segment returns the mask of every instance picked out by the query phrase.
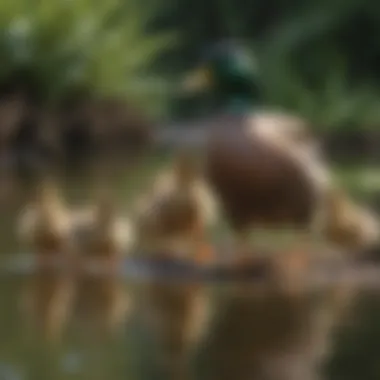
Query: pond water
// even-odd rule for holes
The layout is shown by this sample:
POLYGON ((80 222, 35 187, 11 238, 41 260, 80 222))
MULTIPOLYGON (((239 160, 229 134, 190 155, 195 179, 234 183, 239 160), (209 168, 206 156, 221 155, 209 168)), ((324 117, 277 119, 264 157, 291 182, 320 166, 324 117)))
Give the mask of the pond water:
MULTIPOLYGON (((0 281, 0 380, 58 380, 62 379, 147 380, 191 380, 307 380, 311 379, 346 380, 380 380, 380 293, 334 286, 322 291, 293 293, 276 290, 270 287, 239 284, 212 285, 196 283, 154 282, 136 283, 127 279, 93 277, 82 274, 49 272, 38 270, 31 274, 1 273, 0 281)), ((15 237, 14 229, 25 192, 11 191, 15 199, 2 202, 0 220, 0 251, 4 260, 19 255, 23 249, 15 237)), ((136 182, 145 181, 142 170, 128 174, 127 185, 120 185, 120 197, 131 197, 137 187, 136 182)), ((80 199, 89 189, 80 181, 72 181, 66 186, 73 199, 80 199)))
POLYGON ((196 284, 152 283, 137 285, 112 279, 86 278, 66 278, 57 274, 35 273, 29 276, 14 276, 0 279, 0 300, 2 307, 0 322, 0 378, 12 380, 20 379, 140 379, 144 380, 153 379, 242 379, 304 380, 313 379, 379 379, 380 330, 379 326, 380 306, 378 294, 363 292, 347 297, 333 289, 322 292, 294 295, 242 287, 237 289, 231 285, 213 287, 196 284))

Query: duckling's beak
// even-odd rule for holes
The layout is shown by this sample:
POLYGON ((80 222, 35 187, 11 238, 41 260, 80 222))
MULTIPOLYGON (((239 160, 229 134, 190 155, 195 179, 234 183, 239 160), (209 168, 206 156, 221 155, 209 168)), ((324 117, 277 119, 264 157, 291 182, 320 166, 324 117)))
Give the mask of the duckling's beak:
POLYGON ((183 90, 188 93, 194 93, 204 91, 210 89, 213 83, 211 70, 207 67, 200 67, 186 76, 182 84, 183 90))

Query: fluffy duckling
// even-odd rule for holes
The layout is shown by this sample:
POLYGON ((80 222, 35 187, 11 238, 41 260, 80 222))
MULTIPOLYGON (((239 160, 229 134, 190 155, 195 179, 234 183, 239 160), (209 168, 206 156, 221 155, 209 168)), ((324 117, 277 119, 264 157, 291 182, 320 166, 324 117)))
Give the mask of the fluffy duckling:
POLYGON ((56 184, 50 180, 45 180, 37 187, 34 200, 28 204, 20 217, 19 226, 19 238, 35 252, 44 257, 70 249, 70 240, 71 218, 70 213, 61 198, 56 184))
POLYGON ((333 189, 327 194, 326 205, 326 219, 323 228, 323 233, 329 241, 340 248, 352 250, 357 250, 369 248, 379 242, 380 234, 380 225, 377 217, 367 209, 357 204, 352 200, 344 192, 339 189, 333 189))
POLYGON ((134 240, 134 234, 133 227, 129 220, 119 215, 109 192, 102 189, 98 191, 97 198, 94 206, 82 211, 75 223, 73 229, 73 233, 78 254, 97 259, 113 260, 121 256, 130 249, 134 240))
POLYGON ((206 229, 216 221, 216 204, 200 176, 192 158, 188 154, 184 153, 177 157, 171 170, 160 174, 153 187, 153 194, 142 200, 138 213, 137 224, 138 240, 144 249, 166 250, 199 252, 199 245, 204 244, 206 229))

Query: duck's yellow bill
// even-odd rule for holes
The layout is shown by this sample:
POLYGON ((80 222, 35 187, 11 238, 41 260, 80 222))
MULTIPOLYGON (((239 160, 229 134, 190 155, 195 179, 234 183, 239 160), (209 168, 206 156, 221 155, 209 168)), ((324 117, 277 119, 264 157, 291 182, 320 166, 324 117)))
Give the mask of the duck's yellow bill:
POLYGON ((210 69, 206 67, 202 67, 189 74, 185 79, 183 83, 183 87, 184 91, 189 92, 198 92, 210 88, 212 84, 212 75, 210 69))

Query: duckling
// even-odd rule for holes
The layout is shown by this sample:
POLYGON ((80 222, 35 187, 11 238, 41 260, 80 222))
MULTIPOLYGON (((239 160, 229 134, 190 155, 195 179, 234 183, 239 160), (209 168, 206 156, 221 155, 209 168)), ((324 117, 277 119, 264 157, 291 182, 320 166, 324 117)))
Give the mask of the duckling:
POLYGON ((188 79, 188 87, 212 91, 220 106, 220 114, 211 120, 206 144, 205 161, 206 178, 221 204, 225 216, 230 225, 235 242, 239 248, 233 250, 235 255, 246 255, 251 251, 249 241, 251 233, 260 229, 273 230, 288 228, 308 234, 310 230, 315 231, 314 225, 320 210, 321 199, 331 181, 329 170, 320 153, 316 139, 312 136, 307 122, 298 117, 275 111, 260 109, 262 103, 261 88, 257 75, 244 49, 228 44, 222 44, 214 49, 210 49, 209 56, 205 57, 202 74, 188 79))
POLYGON ((186 253, 193 252, 200 252, 199 247, 205 244, 206 229, 215 223, 217 215, 216 204, 206 185, 199 174, 190 155, 183 153, 177 157, 170 171, 162 173, 157 178, 151 195, 144 198, 138 210, 137 225, 138 241, 147 251, 151 249, 186 253))
POLYGON ((377 216, 355 202, 349 198, 345 192, 338 188, 334 188, 326 195, 326 218, 325 223, 322 228, 324 234, 331 243, 341 249, 352 251, 357 251, 372 247, 379 242, 380 234, 380 224, 377 216))
POLYGON ((99 189, 95 197, 95 205, 86 209, 82 210, 73 226, 73 233, 77 251, 80 256, 102 261, 105 260, 105 263, 114 263, 130 250, 134 241, 134 230, 130 220, 122 216, 118 215, 116 207, 109 190, 99 189))
POLYGON ((60 196, 57 186, 52 180, 43 180, 37 188, 34 200, 28 204, 20 217, 18 230, 20 239, 39 255, 46 258, 59 253, 71 251, 71 237, 70 233, 71 227, 71 220, 70 213, 60 196))

